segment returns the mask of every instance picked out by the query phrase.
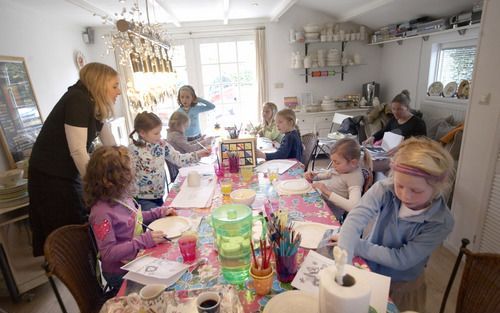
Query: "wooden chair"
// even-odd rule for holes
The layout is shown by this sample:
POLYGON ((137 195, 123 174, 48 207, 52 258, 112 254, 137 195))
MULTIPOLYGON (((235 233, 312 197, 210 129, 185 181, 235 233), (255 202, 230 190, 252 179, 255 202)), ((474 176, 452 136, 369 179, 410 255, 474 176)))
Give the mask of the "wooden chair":
POLYGON ((308 133, 301 136, 301 140, 304 147, 303 155, 304 163, 305 166, 304 171, 307 171, 310 162, 314 156, 316 146, 318 141, 317 136, 313 133, 308 133))
POLYGON ((459 289, 457 300, 456 313, 469 313, 473 312, 490 313, 496 313, 500 312, 500 254, 488 253, 474 253, 465 248, 469 243, 469 239, 462 239, 462 244, 449 281, 445 291, 439 312, 443 313, 445 308, 449 293, 457 272, 463 255, 466 254, 466 260, 459 289))
POLYGON ((105 293, 99 282, 97 275, 96 267, 97 256, 92 244, 92 239, 89 233, 90 230, 88 224, 84 225, 69 225, 61 227, 52 232, 47 239, 44 246, 44 252, 46 260, 45 269, 51 285, 61 308, 62 312, 67 312, 53 279, 53 275, 63 282, 70 292, 76 301, 81 312, 87 313, 94 312, 98 312, 106 299, 105 293))

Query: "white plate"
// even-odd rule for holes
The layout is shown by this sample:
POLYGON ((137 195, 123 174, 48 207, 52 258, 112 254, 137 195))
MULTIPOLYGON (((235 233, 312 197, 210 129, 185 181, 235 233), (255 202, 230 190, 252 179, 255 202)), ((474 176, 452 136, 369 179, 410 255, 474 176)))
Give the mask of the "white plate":
POLYGON ((0 185, 0 193, 4 193, 2 194, 14 192, 21 190, 26 187, 28 180, 23 178, 21 178, 21 179, 17 181, 15 185, 9 186, 0 185))
POLYGON ((449 82, 444 88, 443 93, 444 97, 453 97, 457 91, 458 85, 456 82, 449 82))
POLYGON ((429 87, 428 92, 430 96, 441 96, 443 91, 443 85, 441 82, 437 81, 435 82, 433 82, 429 87))
POLYGON ((337 226, 318 223, 307 222, 303 223, 299 223, 297 222, 294 227, 295 230, 300 233, 302 238, 300 246, 307 249, 316 249, 322 238, 326 230, 338 228, 337 226))
POLYGON ((319 302, 318 298, 310 293, 303 291, 295 290, 287 291, 277 295, 271 298, 264 308, 263 313, 280 313, 284 312, 289 313, 316 313, 320 311, 318 306, 319 302))
POLYGON ((279 181, 279 186, 283 191, 290 192, 306 192, 310 190, 311 186, 307 180, 303 179, 293 179, 289 180, 279 181))
POLYGON ((190 221, 186 218, 181 216, 170 216, 158 219, 149 224, 149 227, 154 230, 161 230, 166 234, 168 238, 173 238, 178 237, 185 231, 189 229, 191 225, 190 221))

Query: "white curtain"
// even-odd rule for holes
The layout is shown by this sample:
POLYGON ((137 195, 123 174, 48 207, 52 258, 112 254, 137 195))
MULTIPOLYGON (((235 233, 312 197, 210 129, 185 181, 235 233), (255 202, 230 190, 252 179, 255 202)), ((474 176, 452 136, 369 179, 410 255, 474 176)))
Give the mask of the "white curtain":
MULTIPOLYGON (((258 92, 258 99, 257 97, 259 113, 262 109, 262 104, 268 101, 268 93, 267 70, 266 51, 265 28, 260 28, 256 30, 256 37, 255 41, 256 45, 256 69, 258 92)), ((261 114, 258 114, 259 118, 261 118, 261 114)))

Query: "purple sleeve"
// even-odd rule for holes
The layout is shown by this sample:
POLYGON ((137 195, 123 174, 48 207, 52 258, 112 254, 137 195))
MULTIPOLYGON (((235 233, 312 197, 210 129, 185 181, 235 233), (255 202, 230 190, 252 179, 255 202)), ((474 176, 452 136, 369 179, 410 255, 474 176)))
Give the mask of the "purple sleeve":
POLYGON ((163 217, 161 210, 161 207, 157 207, 147 211, 142 211, 144 222, 149 224, 151 222, 162 217, 163 217))
POLYGON ((90 221, 100 253, 100 257, 103 262, 110 262, 108 263, 118 262, 122 260, 129 260, 135 258, 139 250, 155 246, 155 243, 152 238, 151 232, 146 232, 139 236, 134 237, 129 240, 118 242, 115 235, 112 225, 112 221, 109 214, 99 212, 95 214, 91 211, 90 221))

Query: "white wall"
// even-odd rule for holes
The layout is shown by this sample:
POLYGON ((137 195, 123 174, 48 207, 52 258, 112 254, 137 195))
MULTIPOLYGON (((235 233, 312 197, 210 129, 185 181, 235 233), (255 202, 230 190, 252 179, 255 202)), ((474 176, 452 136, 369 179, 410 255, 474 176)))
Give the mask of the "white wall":
MULTIPOLYGON (((75 83, 78 78, 78 70, 74 61, 74 52, 79 50, 86 54, 87 48, 81 38, 82 28, 60 17, 49 16, 39 11, 8 1, 0 0, 0 43, 0 55, 7 56, 24 57, 29 73, 40 112, 44 121, 55 104, 71 84, 75 83)), ((3 150, 0 154, 0 170, 7 169, 3 150)))
MULTIPOLYGON (((338 97, 348 94, 361 94, 362 84, 366 82, 380 80, 380 67, 381 49, 376 46, 369 46, 364 43, 358 42, 349 43, 347 47, 348 54, 359 53, 362 58, 362 62, 368 64, 362 66, 347 68, 349 72, 345 74, 344 81, 340 81, 340 73, 333 77, 309 77, 309 83, 306 85, 304 76, 300 76, 305 70, 290 69, 290 62, 292 51, 304 51, 304 44, 289 44, 289 29, 302 30, 303 26, 310 23, 323 24, 334 21, 331 17, 323 13, 298 6, 294 6, 281 17, 278 23, 267 23, 266 28, 266 37, 269 92, 269 100, 283 107, 283 97, 288 96, 296 96, 300 97, 302 92, 312 92, 315 101, 320 101, 324 95, 338 97), (275 83, 283 83, 285 88, 274 88, 275 83)), ((310 44, 310 50, 315 50, 322 48, 334 47, 340 50, 340 43, 310 44)), ((357 30, 360 26, 353 26, 351 30, 357 30)), ((348 25, 344 25, 346 29, 350 29, 348 25)))
POLYGON ((480 40, 473 79, 471 99, 465 122, 465 128, 458 171, 452 212, 456 221, 454 229, 447 242, 450 247, 458 248, 461 238, 467 237, 472 241, 476 239, 471 248, 477 249, 480 239, 482 225, 488 203, 500 142, 500 124, 498 123, 500 115, 500 91, 499 87, 500 75, 499 69, 500 65, 500 42, 498 32, 500 28, 500 1, 494 0, 486 0, 484 5, 480 40), (480 102, 483 96, 489 96, 489 101, 480 102))

